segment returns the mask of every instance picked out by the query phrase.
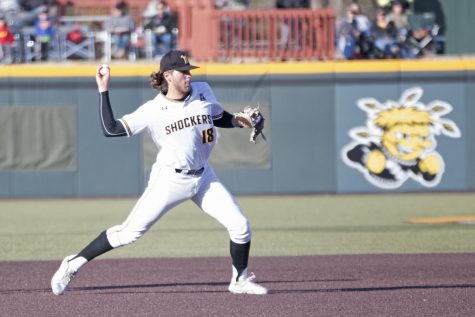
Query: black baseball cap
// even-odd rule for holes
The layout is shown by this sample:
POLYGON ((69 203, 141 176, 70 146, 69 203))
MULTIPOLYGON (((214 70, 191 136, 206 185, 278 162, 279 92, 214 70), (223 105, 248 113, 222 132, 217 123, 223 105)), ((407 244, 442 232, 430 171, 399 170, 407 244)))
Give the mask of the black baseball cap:
POLYGON ((188 55, 185 51, 173 50, 163 56, 160 62, 160 70, 162 73, 166 71, 173 70, 182 71, 186 71, 194 69, 199 68, 198 66, 191 65, 189 61, 188 55))

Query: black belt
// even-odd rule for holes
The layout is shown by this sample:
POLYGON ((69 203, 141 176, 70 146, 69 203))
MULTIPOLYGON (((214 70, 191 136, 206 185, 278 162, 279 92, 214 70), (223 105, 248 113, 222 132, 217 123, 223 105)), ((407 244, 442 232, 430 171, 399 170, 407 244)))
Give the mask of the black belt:
POLYGON ((186 175, 201 176, 204 170, 204 167, 201 168, 196 170, 183 169, 179 169, 175 168, 175 172, 178 173, 186 175))

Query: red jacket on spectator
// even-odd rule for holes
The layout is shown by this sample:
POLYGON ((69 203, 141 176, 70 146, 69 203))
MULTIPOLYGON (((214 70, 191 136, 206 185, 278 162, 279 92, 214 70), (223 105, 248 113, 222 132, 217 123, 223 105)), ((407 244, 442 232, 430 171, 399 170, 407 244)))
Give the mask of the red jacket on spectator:
POLYGON ((0 45, 7 43, 13 43, 14 41, 14 39, 8 28, 9 27, 5 24, 6 25, 0 26, 0 45))

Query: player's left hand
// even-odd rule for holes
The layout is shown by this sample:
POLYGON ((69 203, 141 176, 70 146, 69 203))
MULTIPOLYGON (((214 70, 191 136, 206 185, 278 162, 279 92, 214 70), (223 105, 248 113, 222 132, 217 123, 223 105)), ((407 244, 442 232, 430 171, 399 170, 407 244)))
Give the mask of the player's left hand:
POLYGON ((262 131, 264 127, 264 123, 265 119, 259 110, 259 107, 246 106, 243 111, 234 114, 234 119, 238 122, 240 126, 252 129, 250 136, 250 142, 255 143, 258 136, 261 134, 265 141, 264 135, 262 131))
POLYGON ((105 65, 101 65, 97 68, 96 73, 96 81, 98 88, 99 92, 103 92, 108 90, 110 75, 110 70, 109 66, 105 65))

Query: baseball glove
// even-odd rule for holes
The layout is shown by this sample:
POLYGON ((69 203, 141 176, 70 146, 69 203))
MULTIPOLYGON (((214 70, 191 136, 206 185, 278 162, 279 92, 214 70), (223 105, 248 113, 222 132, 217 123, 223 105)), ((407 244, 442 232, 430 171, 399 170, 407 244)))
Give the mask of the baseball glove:
POLYGON ((259 110, 259 107, 246 106, 243 111, 235 113, 234 116, 235 120, 243 127, 252 129, 250 136, 250 142, 255 143, 258 136, 261 135, 265 141, 265 137, 262 131, 264 127, 264 118, 259 110))

